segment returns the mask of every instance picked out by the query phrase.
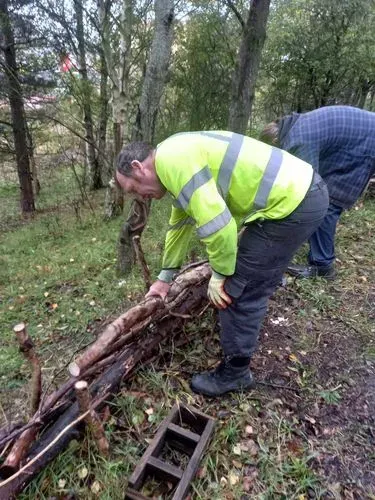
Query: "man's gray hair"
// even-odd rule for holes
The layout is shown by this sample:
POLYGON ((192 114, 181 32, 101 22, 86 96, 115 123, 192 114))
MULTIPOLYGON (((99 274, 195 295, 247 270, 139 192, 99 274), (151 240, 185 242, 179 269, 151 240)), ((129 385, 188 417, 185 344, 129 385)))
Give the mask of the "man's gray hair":
POLYGON ((268 123, 261 132, 259 136, 259 140, 273 146, 278 146, 279 142, 279 127, 278 120, 275 120, 275 121, 268 123))
POLYGON ((131 143, 122 149, 118 157, 117 162, 117 171, 122 174, 128 177, 132 176, 132 167, 131 163, 135 160, 142 162, 147 158, 154 149, 149 143, 140 141, 131 143))

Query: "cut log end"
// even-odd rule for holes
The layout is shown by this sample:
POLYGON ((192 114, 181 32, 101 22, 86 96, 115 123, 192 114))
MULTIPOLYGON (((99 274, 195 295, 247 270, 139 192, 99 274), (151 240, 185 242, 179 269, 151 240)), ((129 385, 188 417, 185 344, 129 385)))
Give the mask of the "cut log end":
POLYGON ((77 363, 76 362, 72 362, 69 366, 68 368, 69 372, 72 376, 77 377, 80 375, 80 369, 77 363))
POLYGON ((14 326, 13 330, 15 333, 19 333, 25 330, 26 326, 25 323, 22 322, 14 326))
POLYGON ((86 390, 88 387, 88 383, 85 381, 81 380, 81 381, 76 382, 75 387, 75 389, 79 391, 86 390))

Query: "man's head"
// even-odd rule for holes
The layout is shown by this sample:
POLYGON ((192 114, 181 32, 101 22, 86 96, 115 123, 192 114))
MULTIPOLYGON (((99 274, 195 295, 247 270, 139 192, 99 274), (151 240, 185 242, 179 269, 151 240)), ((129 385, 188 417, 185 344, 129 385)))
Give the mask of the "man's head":
POLYGON ((262 131, 259 136, 259 140, 273 146, 279 146, 279 127, 278 120, 270 122, 266 125, 262 131))
POLYGON ((155 151, 152 146, 145 142, 134 142, 123 148, 118 157, 117 164, 117 170, 116 177, 121 187, 128 193, 137 195, 143 198, 152 198, 159 199, 165 194, 166 190, 157 177, 155 166, 155 151))

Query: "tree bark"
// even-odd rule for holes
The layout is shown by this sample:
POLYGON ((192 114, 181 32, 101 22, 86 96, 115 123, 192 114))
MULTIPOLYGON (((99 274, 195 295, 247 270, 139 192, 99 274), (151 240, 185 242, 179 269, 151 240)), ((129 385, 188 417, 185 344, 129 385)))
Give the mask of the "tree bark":
POLYGON ((132 140, 140 140, 152 143, 154 139, 155 126, 160 102, 164 89, 167 77, 173 37, 174 5, 173 0, 155 0, 155 30, 149 59, 143 84, 141 97, 135 125, 132 134, 132 140))
POLYGON ((35 159, 34 152, 34 144, 31 132, 27 122, 26 123, 26 130, 28 145, 29 155, 31 167, 31 172, 33 191, 34 197, 38 197, 40 190, 40 183, 38 177, 38 171, 35 159))
MULTIPOLYGON (((153 143, 157 116, 160 102, 164 89, 167 77, 173 37, 174 5, 173 0, 155 0, 155 30, 148 63, 142 89, 142 93, 135 123, 132 134, 132 140, 153 143)), ((144 201, 133 200, 128 217, 122 228, 120 236, 118 267, 120 273, 125 274, 129 273, 135 260, 133 241, 134 236, 141 236, 147 221, 151 205, 151 200, 144 201)))
MULTIPOLYGON (((103 48, 103 44, 100 44, 99 50, 100 52, 100 86, 99 109, 98 149, 98 159, 99 169, 103 177, 104 172, 107 172, 107 180, 109 173, 111 176, 111 169, 107 169, 106 143, 107 133, 107 129, 109 114, 108 77, 108 71, 106 58, 103 48)), ((111 0, 99 0, 98 3, 100 30, 100 34, 102 38, 109 36, 109 26, 108 19, 110 12, 111 4, 111 0)))
POLYGON ((147 323, 155 322, 167 314, 171 310, 180 305, 184 300, 191 287, 195 287, 207 280, 210 274, 210 270, 209 266, 201 266, 203 267, 187 271, 182 274, 176 279, 171 287, 170 292, 165 302, 159 297, 151 297, 145 300, 122 315, 107 327, 95 342, 88 347, 76 360, 69 365, 69 369, 71 376, 80 377, 82 372, 91 366, 97 361, 112 352, 116 347, 115 342, 121 337, 122 342, 131 338, 146 327, 147 323))
POLYGON ((0 0, 0 12, 1 48, 4 54, 5 62, 4 69, 8 85, 8 97, 10 104, 12 120, 12 124, 16 155, 17 169, 21 192, 21 197, 20 202, 22 213, 26 215, 34 212, 35 208, 29 153, 27 137, 27 130, 21 84, 19 80, 14 41, 14 36, 8 10, 8 0, 0 0))
POLYGON ((82 380, 77 382, 75 385, 75 390, 79 408, 81 414, 87 414, 85 420, 92 435, 95 441, 99 451, 104 457, 108 457, 109 448, 109 444, 106 438, 104 428, 98 416, 98 415, 92 407, 90 394, 87 382, 82 380))
POLYGON ((244 27, 235 70, 232 82, 231 102, 229 112, 228 129, 238 133, 244 134, 246 132, 251 115, 255 92, 255 87, 261 58, 261 54, 266 36, 266 26, 268 18, 270 4, 270 0, 251 0, 248 16, 244 27))
POLYGON ((86 57, 85 36, 84 32, 83 13, 83 7, 82 2, 85 0, 73 0, 76 16, 76 35, 78 43, 79 71, 81 77, 82 99, 84 118, 86 155, 88 160, 89 180, 89 188, 92 190, 100 189, 103 185, 100 168, 96 152, 91 103, 91 92, 90 83, 88 77, 86 57))
POLYGON ((105 208, 107 218, 114 217, 123 213, 124 195, 122 190, 115 177, 117 157, 121 150, 124 141, 129 140, 129 110, 130 106, 129 85, 131 42, 131 38, 133 22, 133 18, 134 0, 123 0, 123 7, 121 17, 119 60, 115 61, 113 57, 113 51, 110 45, 110 39, 109 34, 102 37, 102 45, 106 60, 108 72, 110 77, 111 85, 112 116, 113 126, 114 150, 114 160, 113 169, 114 175, 113 182, 107 191, 106 210, 105 208))

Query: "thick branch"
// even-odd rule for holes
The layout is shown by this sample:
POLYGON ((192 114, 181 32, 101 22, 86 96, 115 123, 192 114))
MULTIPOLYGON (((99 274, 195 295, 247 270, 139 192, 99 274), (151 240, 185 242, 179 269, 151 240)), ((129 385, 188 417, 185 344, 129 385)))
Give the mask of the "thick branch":
POLYGON ((31 394, 31 402, 30 415, 32 416, 35 414, 39 407, 41 392, 41 369, 39 360, 35 352, 33 343, 26 330, 26 327, 24 323, 19 323, 13 328, 20 346, 20 350, 26 359, 30 362, 32 369, 31 394))
POLYGON ((203 281, 207 280, 211 272, 209 265, 203 265, 200 267, 186 272, 180 275, 175 281, 171 288, 168 296, 165 302, 159 297, 152 297, 142 302, 125 313, 118 318, 105 329, 96 342, 90 345, 74 362, 69 365, 69 371, 71 375, 76 377, 80 376, 81 372, 106 355, 113 351, 113 344, 119 339, 123 340, 128 335, 132 337, 141 330, 138 325, 141 321, 143 330, 149 324, 160 319, 169 314, 167 313, 183 302, 188 292, 190 287, 194 287, 203 281))
MULTIPOLYGON (((145 361, 153 357, 163 339, 170 339, 173 334, 180 332, 184 322, 183 318, 167 317, 158 323, 157 331, 149 332, 140 346, 136 343, 126 347, 116 358, 116 362, 111 366, 92 384, 91 391, 93 396, 92 408, 98 409, 104 405, 109 396, 117 390, 122 380, 129 377, 137 363, 145 361)), ((83 416, 79 417, 78 403, 72 403, 71 405, 35 444, 28 458, 28 463, 14 477, 0 483, 0 498, 13 498, 60 452, 67 446, 71 439, 78 437, 78 430, 75 426, 83 416)), ((198 315, 206 303, 206 277, 203 282, 196 286, 182 304, 179 311, 182 315, 188 312, 198 315)), ((199 271, 204 268, 209 266, 200 266, 199 271)), ((184 340, 189 341, 188 336, 184 340)))
POLYGON ((109 448, 109 444, 105 434, 103 426, 96 412, 92 409, 91 400, 88 388, 88 383, 82 380, 75 383, 75 390, 79 408, 81 414, 86 414, 85 420, 100 452, 104 456, 108 456, 109 448))
POLYGON ((228 6, 233 12, 237 18, 240 23, 243 30, 245 29, 245 22, 242 16, 232 1, 233 0, 225 0, 225 2, 228 6))

